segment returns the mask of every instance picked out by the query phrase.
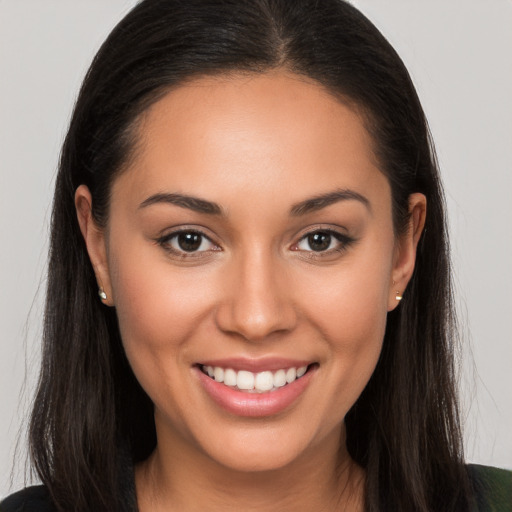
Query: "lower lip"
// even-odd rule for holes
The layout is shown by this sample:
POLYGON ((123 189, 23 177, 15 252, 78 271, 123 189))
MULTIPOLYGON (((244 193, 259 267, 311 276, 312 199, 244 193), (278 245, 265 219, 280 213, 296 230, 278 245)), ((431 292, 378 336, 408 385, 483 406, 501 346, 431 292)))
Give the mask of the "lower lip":
POLYGON ((249 393, 236 390, 214 380, 202 372, 200 368, 195 367, 195 370, 204 389, 214 402, 225 410, 236 415, 246 417, 261 417, 275 415, 286 409, 299 399, 304 392, 311 381, 316 369, 316 365, 310 368, 304 375, 293 382, 282 387, 276 390, 262 393, 249 393))

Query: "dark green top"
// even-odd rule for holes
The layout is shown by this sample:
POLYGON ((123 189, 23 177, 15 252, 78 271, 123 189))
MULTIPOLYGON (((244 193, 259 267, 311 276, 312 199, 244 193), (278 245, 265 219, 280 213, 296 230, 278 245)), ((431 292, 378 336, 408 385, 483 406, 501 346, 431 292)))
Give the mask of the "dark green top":
POLYGON ((478 465, 468 465, 468 473, 474 489, 477 502, 475 512, 508 512, 512 511, 512 472, 497 468, 478 465))
MULTIPOLYGON (((476 506, 472 512, 512 512, 512 471, 477 465, 468 465, 468 473, 475 492, 476 506)), ((13 494, 0 503, 0 512, 57 512, 45 487, 41 486, 33 486, 13 494)))

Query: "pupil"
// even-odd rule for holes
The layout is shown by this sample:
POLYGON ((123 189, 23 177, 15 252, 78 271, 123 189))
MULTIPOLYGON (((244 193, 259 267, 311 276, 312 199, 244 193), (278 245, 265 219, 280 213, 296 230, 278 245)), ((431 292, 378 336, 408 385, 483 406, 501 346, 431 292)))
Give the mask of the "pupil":
POLYGON ((181 249, 185 251, 190 252, 197 250, 201 246, 201 241, 202 235, 195 233, 182 233, 178 235, 178 244, 181 249))
POLYGON ((327 233, 322 232, 318 232, 308 236, 308 242, 310 246, 313 251, 323 251, 329 248, 331 241, 331 235, 327 233))

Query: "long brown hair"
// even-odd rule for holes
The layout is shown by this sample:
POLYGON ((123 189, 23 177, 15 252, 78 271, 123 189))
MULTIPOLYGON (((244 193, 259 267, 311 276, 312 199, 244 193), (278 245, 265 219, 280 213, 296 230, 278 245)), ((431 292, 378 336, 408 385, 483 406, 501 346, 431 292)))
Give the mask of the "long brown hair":
POLYGON ((122 467, 145 459, 156 445, 152 403, 137 382, 124 355, 114 309, 104 308, 98 300, 94 275, 76 219, 73 194, 80 184, 87 184, 93 197, 93 214, 100 225, 107 223, 110 188, 135 148, 134 128, 141 113, 170 89, 196 76, 237 71, 257 73, 280 67, 316 80, 338 97, 347 99, 362 111, 375 144, 375 153, 392 189, 394 226, 397 234, 406 227, 409 194, 422 191, 428 202, 426 228, 418 249, 416 269, 400 307, 389 314, 382 354, 370 382, 346 417, 348 450, 367 473, 366 511, 468 511, 469 493, 463 461, 454 375, 454 320, 444 202, 434 150, 425 117, 413 85, 400 58, 374 25, 350 4, 335 0, 143 0, 118 24, 98 52, 83 83, 62 151, 53 208, 42 369, 30 427, 31 456, 36 470, 61 511, 122 510, 119 487, 123 478, 122 467))

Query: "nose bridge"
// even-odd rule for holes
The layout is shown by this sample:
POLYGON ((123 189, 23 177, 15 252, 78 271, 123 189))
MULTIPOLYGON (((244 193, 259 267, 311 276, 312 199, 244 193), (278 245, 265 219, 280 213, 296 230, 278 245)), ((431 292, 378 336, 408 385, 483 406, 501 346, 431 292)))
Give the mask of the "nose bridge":
POLYGON ((222 330, 240 334, 245 339, 251 341, 261 340, 274 332, 291 330, 295 322, 295 315, 292 304, 285 285, 286 277, 285 273, 277 258, 270 250, 254 246, 243 251, 235 258, 229 271, 229 289, 226 289, 225 299, 218 311, 217 319, 219 326, 222 330))

